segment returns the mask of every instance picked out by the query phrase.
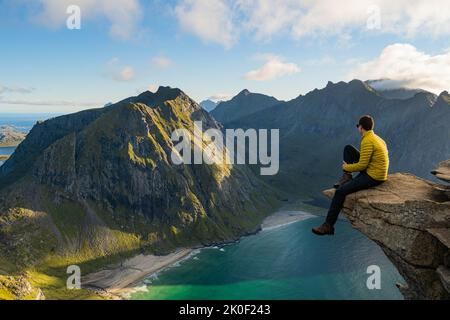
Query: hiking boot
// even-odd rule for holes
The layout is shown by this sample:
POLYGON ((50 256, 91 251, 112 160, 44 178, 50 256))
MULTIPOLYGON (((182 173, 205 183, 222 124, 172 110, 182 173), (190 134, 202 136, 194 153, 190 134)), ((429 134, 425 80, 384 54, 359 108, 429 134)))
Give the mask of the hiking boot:
POLYGON ((334 233, 335 231, 333 226, 328 223, 325 223, 320 226, 321 227, 313 228, 312 231, 313 233, 320 236, 329 235, 334 235, 334 233))
POLYGON ((352 180, 353 178, 351 173, 344 172, 343 176, 342 177, 339 181, 339 182, 334 185, 334 188, 337 189, 346 183, 352 180))

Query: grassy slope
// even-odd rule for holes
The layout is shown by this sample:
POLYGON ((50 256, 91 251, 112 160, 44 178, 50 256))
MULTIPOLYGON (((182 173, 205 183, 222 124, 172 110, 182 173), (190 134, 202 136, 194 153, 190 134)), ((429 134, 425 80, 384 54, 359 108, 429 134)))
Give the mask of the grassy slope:
MULTIPOLYGON (((204 205, 198 198, 198 189, 191 189, 181 200, 181 205, 176 211, 166 213, 189 223, 169 225, 160 221, 157 225, 140 215, 130 215, 127 208, 116 208, 111 212, 90 202, 84 202, 64 196, 65 192, 54 187, 45 188, 28 175, 1 192, 10 202, 0 216, 0 239, 13 239, 9 246, 0 246, 0 271, 9 276, 8 281, 18 284, 25 279, 33 288, 40 288, 47 299, 81 299, 98 297, 88 290, 74 291, 65 289, 66 270, 69 265, 79 265, 83 275, 140 253, 166 254, 179 247, 206 245, 234 240, 242 235, 256 231, 262 221, 278 204, 275 196, 269 195, 268 188, 260 194, 256 189, 249 197, 255 201, 246 201, 237 213, 224 203, 206 212, 204 205), (192 216, 192 209, 202 214, 192 216)), ((184 114, 184 100, 176 103, 171 102, 171 108, 152 109, 148 116, 155 127, 147 136, 138 136, 121 156, 138 166, 154 169, 156 165, 155 159, 163 159, 158 164, 167 179, 176 179, 180 173, 168 164, 165 149, 174 128, 192 126, 192 120, 184 114), (138 155, 136 145, 149 143, 153 146, 153 153, 146 157, 138 155)), ((81 165, 92 165, 89 159, 101 160, 98 137, 117 139, 115 123, 123 123, 123 116, 149 112, 144 104, 129 105, 130 110, 122 108, 102 115, 85 130, 88 143, 86 152, 92 157, 77 159, 81 165)), ((183 174, 191 186, 200 185, 209 186, 212 180, 218 179, 228 168, 205 166, 194 171, 185 169, 183 174)), ((55 159, 54 166, 63 170, 71 160, 68 156, 73 135, 68 135, 54 143, 62 157, 55 159)), ((0 284, 0 297, 5 298, 19 297, 11 287, 0 284)), ((208 190, 211 203, 218 204, 220 196, 218 192, 208 190)), ((20 298, 34 298, 30 296, 20 298)))
MULTIPOLYGON (((37 294, 37 288, 41 289, 47 299, 97 299, 104 298, 88 290, 67 290, 65 282, 67 278, 66 270, 68 265, 79 265, 83 274, 87 274, 135 255, 143 252, 161 254, 167 253, 181 246, 199 246, 197 236, 208 240, 208 235, 215 234, 211 241, 221 234, 223 241, 235 239, 234 235, 219 225, 212 225, 201 221, 188 230, 178 230, 174 227, 170 228, 163 233, 152 230, 145 224, 135 221, 135 232, 118 231, 120 223, 125 222, 125 218, 117 218, 113 221, 107 213, 98 211, 103 218, 109 217, 103 230, 93 231, 99 234, 104 234, 95 239, 89 239, 79 235, 78 230, 84 227, 79 221, 83 221, 82 210, 78 205, 71 203, 62 203, 57 206, 49 204, 47 212, 59 230, 64 230, 63 237, 67 240, 63 250, 57 249, 57 238, 49 237, 48 226, 37 229, 26 222, 14 224, 9 233, 14 234, 22 234, 27 231, 30 235, 29 241, 33 250, 27 245, 16 247, 14 259, 0 259, 0 270, 11 277, 4 278, 3 283, 0 275, 0 299, 12 299, 20 297, 14 291, 14 282, 19 283, 24 278, 35 288, 31 294, 19 298, 24 299, 35 299, 37 294), (67 243, 72 242, 79 237, 87 241, 95 241, 97 248, 86 243, 72 251, 67 243), (23 260, 27 261, 32 258, 41 257, 40 261, 32 267, 17 268, 23 260), (105 234, 105 230, 115 235, 113 247, 105 234), (143 237, 145 232, 149 232, 147 238, 143 237), (9 281, 10 285, 1 285, 9 281), (192 234, 198 235, 192 238, 192 234)), ((245 224, 232 213, 222 213, 224 225, 241 225, 240 232, 244 230, 251 232, 255 231, 264 218, 273 208, 261 208, 241 214, 246 217, 245 224)), ((32 212, 15 212, 16 216, 22 215, 21 219, 28 220, 32 212)))

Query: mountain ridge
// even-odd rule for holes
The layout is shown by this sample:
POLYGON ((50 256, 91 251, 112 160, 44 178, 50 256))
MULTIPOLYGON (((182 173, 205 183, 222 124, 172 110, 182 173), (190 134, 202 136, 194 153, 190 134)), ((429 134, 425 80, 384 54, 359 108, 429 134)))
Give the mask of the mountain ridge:
POLYGON ((434 166, 437 159, 450 158, 450 146, 447 142, 450 130, 446 123, 450 123, 450 97, 444 92, 438 96, 428 92, 419 92, 409 99, 387 99, 366 83, 356 79, 349 82, 328 83, 326 87, 313 90, 306 94, 291 100, 225 123, 225 128, 280 129, 280 172, 278 176, 268 178, 271 183, 284 190, 300 190, 300 193, 307 193, 313 196, 333 183, 340 174, 340 164, 342 160, 342 151, 345 145, 351 144, 359 148, 360 140, 355 128, 360 116, 367 114, 374 116, 376 124, 375 130, 387 141, 391 154, 392 171, 409 172, 425 178, 429 178, 429 168, 434 166))
POLYGON ((255 93, 251 93, 248 89, 244 89, 237 95, 228 101, 222 102, 210 113, 214 116, 213 117, 223 124, 231 122, 236 119, 243 116, 247 116, 259 111, 261 111, 273 106, 281 102, 281 101, 271 96, 267 96, 262 94, 255 93))
MULTIPOLYGON (((18 273, 18 277, 31 268, 38 271, 39 277, 50 276, 63 277, 65 266, 72 264, 83 266, 83 272, 96 270, 103 262, 107 263, 142 252, 158 254, 168 253, 180 247, 206 245, 236 240, 243 235, 257 231, 261 222, 278 201, 269 187, 259 180, 244 166, 220 165, 173 165, 170 159, 173 145, 170 134, 177 129, 194 130, 194 121, 202 121, 205 130, 209 128, 219 129, 215 120, 181 90, 162 86, 156 93, 146 92, 135 97, 128 98, 108 107, 55 118, 36 125, 14 154, 0 169, 0 179, 3 185, 0 191, 0 256, 8 258, 8 262, 17 267, 11 274, 18 273)), ((48 288, 46 283, 42 288, 46 297, 52 297, 63 288, 48 288)), ((207 143, 201 140, 199 147, 204 149, 207 143)), ((0 270, 4 264, 0 258, 0 270)))

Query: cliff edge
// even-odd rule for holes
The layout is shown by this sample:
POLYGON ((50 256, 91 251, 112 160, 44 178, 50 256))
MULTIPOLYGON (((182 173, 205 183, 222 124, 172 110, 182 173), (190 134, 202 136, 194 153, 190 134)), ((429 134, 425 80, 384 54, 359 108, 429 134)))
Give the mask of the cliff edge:
MULTIPOLYGON (((409 174, 398 173, 389 176, 389 181, 375 188, 358 192, 347 197, 343 210, 353 226, 378 244, 397 268, 406 281, 406 285, 397 285, 406 299, 450 299, 450 186, 446 185, 436 184, 409 174)), ((440 178, 445 177, 444 181, 448 181, 447 173, 449 161, 442 163, 434 173, 440 178)), ((323 191, 326 196, 330 197, 334 196, 334 189, 323 191)))

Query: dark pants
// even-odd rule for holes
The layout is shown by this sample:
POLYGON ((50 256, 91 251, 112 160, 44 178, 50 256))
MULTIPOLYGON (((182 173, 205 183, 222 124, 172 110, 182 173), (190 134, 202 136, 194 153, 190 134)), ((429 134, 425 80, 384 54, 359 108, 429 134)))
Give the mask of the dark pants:
MULTIPOLYGON (((326 222, 334 226, 338 218, 339 214, 342 209, 347 195, 354 193, 358 191, 374 187, 380 185, 384 181, 379 181, 372 178, 364 171, 358 174, 356 178, 346 183, 337 189, 333 198, 327 217, 326 222)), ((359 151, 352 146, 349 145, 344 148, 344 161, 349 164, 351 164, 359 162, 360 155, 359 151)))

